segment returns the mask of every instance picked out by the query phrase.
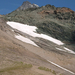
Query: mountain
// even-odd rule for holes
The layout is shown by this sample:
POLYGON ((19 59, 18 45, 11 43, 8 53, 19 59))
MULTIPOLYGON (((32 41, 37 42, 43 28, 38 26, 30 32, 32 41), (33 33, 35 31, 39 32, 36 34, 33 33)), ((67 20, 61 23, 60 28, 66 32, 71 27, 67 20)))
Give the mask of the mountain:
POLYGON ((22 10, 24 10, 30 8, 36 8, 40 7, 36 4, 31 4, 30 2, 27 1, 23 2, 23 3, 17 10, 17 11, 22 10))
MULTIPOLYGON (((20 74, 27 75, 75 75, 75 12, 68 8, 64 7, 60 8, 59 6, 58 8, 52 5, 49 5, 48 3, 48 5, 36 8, 28 8, 24 10, 20 10, 18 11, 16 10, 4 16, 1 15, 0 20, 0 75, 22 75, 20 74)), ((27 5, 31 4, 28 2, 27 2, 28 3, 27 5)), ((26 6, 26 2, 24 2, 25 4, 26 6)))
POLYGON ((38 8, 31 8, 21 11, 22 10, 18 11, 16 10, 10 13, 6 16, 6 20, 7 19, 10 21, 15 21, 26 24, 37 26, 38 28, 37 32, 41 33, 42 32, 46 34, 50 35, 55 38, 63 41, 69 43, 75 43, 75 12, 68 8, 64 7, 60 8, 56 8, 55 6, 51 5, 45 5, 47 6, 43 6, 38 8))

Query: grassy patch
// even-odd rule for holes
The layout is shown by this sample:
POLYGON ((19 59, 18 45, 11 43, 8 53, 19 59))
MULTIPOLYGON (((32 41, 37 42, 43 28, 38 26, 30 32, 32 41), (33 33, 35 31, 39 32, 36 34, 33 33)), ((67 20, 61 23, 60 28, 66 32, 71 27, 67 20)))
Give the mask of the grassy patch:
POLYGON ((55 75, 56 75, 56 73, 53 69, 52 73, 55 75))
POLYGON ((56 72, 55 71, 45 67, 40 67, 42 66, 38 67, 38 69, 46 71, 51 72, 55 75, 56 75, 56 72))
POLYGON ((38 69, 46 71, 50 71, 51 73, 51 69, 49 69, 45 67, 38 67, 38 69))
POLYGON ((32 64, 24 64, 21 62, 22 63, 17 63, 16 65, 2 69, 0 69, 0 73, 3 72, 7 72, 12 70, 23 69, 27 69, 32 67, 32 64))
MULTIPOLYGON (((57 75, 55 71, 45 67, 40 67, 42 66, 38 67, 38 69, 50 72, 54 74, 55 75, 57 75)), ((61 75, 63 74, 58 74, 61 75)))

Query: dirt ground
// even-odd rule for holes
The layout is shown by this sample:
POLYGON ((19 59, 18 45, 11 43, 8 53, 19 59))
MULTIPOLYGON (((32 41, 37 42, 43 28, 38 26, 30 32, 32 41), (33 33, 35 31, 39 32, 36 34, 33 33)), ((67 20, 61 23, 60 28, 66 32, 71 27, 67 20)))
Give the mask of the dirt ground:
POLYGON ((5 23, 2 21, 0 21, 0 29, 1 27, 0 32, 0 75, 74 75, 66 71, 61 69, 54 65, 48 62, 47 60, 49 60, 61 66, 74 72, 75 74, 75 55, 67 53, 61 52, 60 53, 51 51, 45 50, 39 47, 36 47, 34 46, 20 41, 15 38, 14 39, 14 35, 13 31, 10 30, 9 27, 6 27, 5 23), (21 65, 21 68, 15 68, 18 67, 14 65, 17 63, 30 64, 33 66, 30 68, 23 68, 21 65), (50 71, 46 71, 45 69, 41 70, 37 68, 41 66, 49 69, 51 69, 51 73, 50 71), (5 26, 1 26, 4 24, 5 26), (7 28, 8 28, 9 29, 4 29, 7 28), (14 67, 15 69, 12 68, 14 67))

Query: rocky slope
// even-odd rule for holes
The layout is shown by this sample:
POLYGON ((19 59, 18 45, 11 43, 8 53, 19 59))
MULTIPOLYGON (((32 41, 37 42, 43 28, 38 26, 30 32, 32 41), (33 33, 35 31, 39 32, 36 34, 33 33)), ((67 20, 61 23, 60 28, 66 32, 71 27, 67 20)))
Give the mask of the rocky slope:
POLYGON ((9 75, 12 74, 12 75, 16 74, 15 75, 21 74, 28 75, 32 75, 30 74, 35 75, 35 74, 38 75, 47 75, 45 74, 50 75, 66 75, 66 74, 70 75, 74 75, 75 69, 74 71, 75 62, 74 64, 75 60, 75 55, 71 53, 66 52, 58 50, 54 47, 57 47, 62 48, 62 46, 59 46, 51 42, 44 39, 35 37, 31 37, 31 36, 18 30, 13 28, 8 25, 7 25, 5 20, 1 18, 0 21, 0 27, 1 25, 0 34, 0 62, 1 60, 0 65, 0 74, 3 75, 7 75, 5 74, 9 75), (14 37, 17 35, 21 35, 27 38, 28 38, 36 43, 39 47, 34 46, 30 44, 28 44, 19 40, 18 40, 14 37), (68 71, 65 70, 60 68, 60 67, 53 65, 52 62, 56 63, 57 64, 63 67, 68 69, 68 71), (41 70, 37 68, 39 67, 43 67, 43 69, 41 70), (51 62, 49 62, 50 60, 51 62), (72 72, 69 72, 70 71, 72 72))
POLYGON ((31 4, 30 2, 26 1, 24 2, 23 3, 17 10, 17 11, 24 10, 30 8, 38 8, 39 6, 35 4, 31 4))
MULTIPOLYGON (((48 66, 44 66, 46 63, 49 64, 46 60, 41 57, 30 51, 25 47, 26 45, 30 47, 30 45, 22 42, 18 40, 15 38, 14 39, 15 32, 13 32, 11 27, 8 26, 4 20, 5 19, 0 18, 0 75, 10 75, 10 74, 14 75, 15 73, 15 75, 22 74, 29 75, 33 74, 34 75, 34 74, 38 75, 42 74, 45 75, 46 73, 50 74, 47 72, 42 73, 42 71, 37 68, 41 66, 47 67, 48 66), (43 65, 42 64, 43 61, 43 65), (35 72, 34 70, 35 68, 35 72)), ((53 73, 49 73, 52 75, 53 75, 53 73)), ((32 51, 34 49, 33 47, 32 51)))
POLYGON ((75 43, 75 21, 74 23, 75 19, 75 12, 70 9, 65 7, 61 8, 56 8, 55 6, 47 5, 42 7, 36 8, 31 8, 21 11, 22 10, 18 11, 16 10, 10 13, 6 16, 6 19, 10 21, 15 21, 26 24, 37 26, 38 28, 37 32, 40 33, 44 33, 49 35, 55 38, 63 41, 69 43, 75 43))
MULTIPOLYGON (((75 56, 75 52, 72 50, 75 50, 75 20, 74 16, 75 12, 68 8, 56 8, 55 6, 47 5, 46 6, 35 8, 30 8, 23 10, 16 11, 18 10, 16 10, 12 12, 5 16, 1 17, 0 18, 0 62, 0 74, 3 75, 17 75, 21 74, 26 75, 62 75, 75 75, 75 56), (59 42, 58 40, 62 41, 65 44, 59 45, 57 44, 52 41, 49 40, 53 39, 57 40, 59 42), (33 44, 25 42, 23 39, 24 39, 26 38, 34 42, 37 46, 34 46, 33 44), (22 36, 21 39, 16 38, 16 36, 22 36), (34 37, 35 36, 31 34, 33 34, 38 35, 34 37), (37 28, 36 30, 32 30, 35 28, 37 28), (20 22, 18 24, 16 23, 15 22, 16 22, 20 22), (14 22, 12 22, 10 21, 16 21, 14 22), (51 39, 49 39, 48 38, 52 38, 51 39), (69 18, 67 17, 70 16, 69 18), (32 28, 29 27, 31 26, 32 28), (66 16, 66 20, 65 18, 66 16), (15 29, 14 27, 15 25, 15 29), (37 36, 39 35, 39 37, 37 36), (48 37, 46 38, 44 37, 48 37), (61 17, 63 18, 60 18, 61 17), (21 23, 23 24, 20 24, 21 23), (27 24, 29 25, 26 25, 27 24), (19 26, 20 25, 22 26, 19 26), (27 27, 24 27, 25 26, 27 27), (30 30, 27 30, 28 29, 30 30), (42 67, 44 68, 41 68, 42 67)), ((28 7, 30 3, 28 1, 28 7)), ((24 3, 26 3, 25 1, 24 3)))

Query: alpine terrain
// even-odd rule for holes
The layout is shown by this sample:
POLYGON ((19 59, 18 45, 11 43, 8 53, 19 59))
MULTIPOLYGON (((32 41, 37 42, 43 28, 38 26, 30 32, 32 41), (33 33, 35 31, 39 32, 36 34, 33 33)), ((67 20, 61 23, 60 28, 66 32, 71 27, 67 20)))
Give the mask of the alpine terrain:
POLYGON ((36 4, 31 4, 30 2, 26 1, 22 3, 22 5, 12 12, 6 15, 0 15, 0 75, 75 75, 75 11, 71 10, 70 8, 62 7, 56 7, 52 5, 49 4, 45 6, 40 7, 36 4))

